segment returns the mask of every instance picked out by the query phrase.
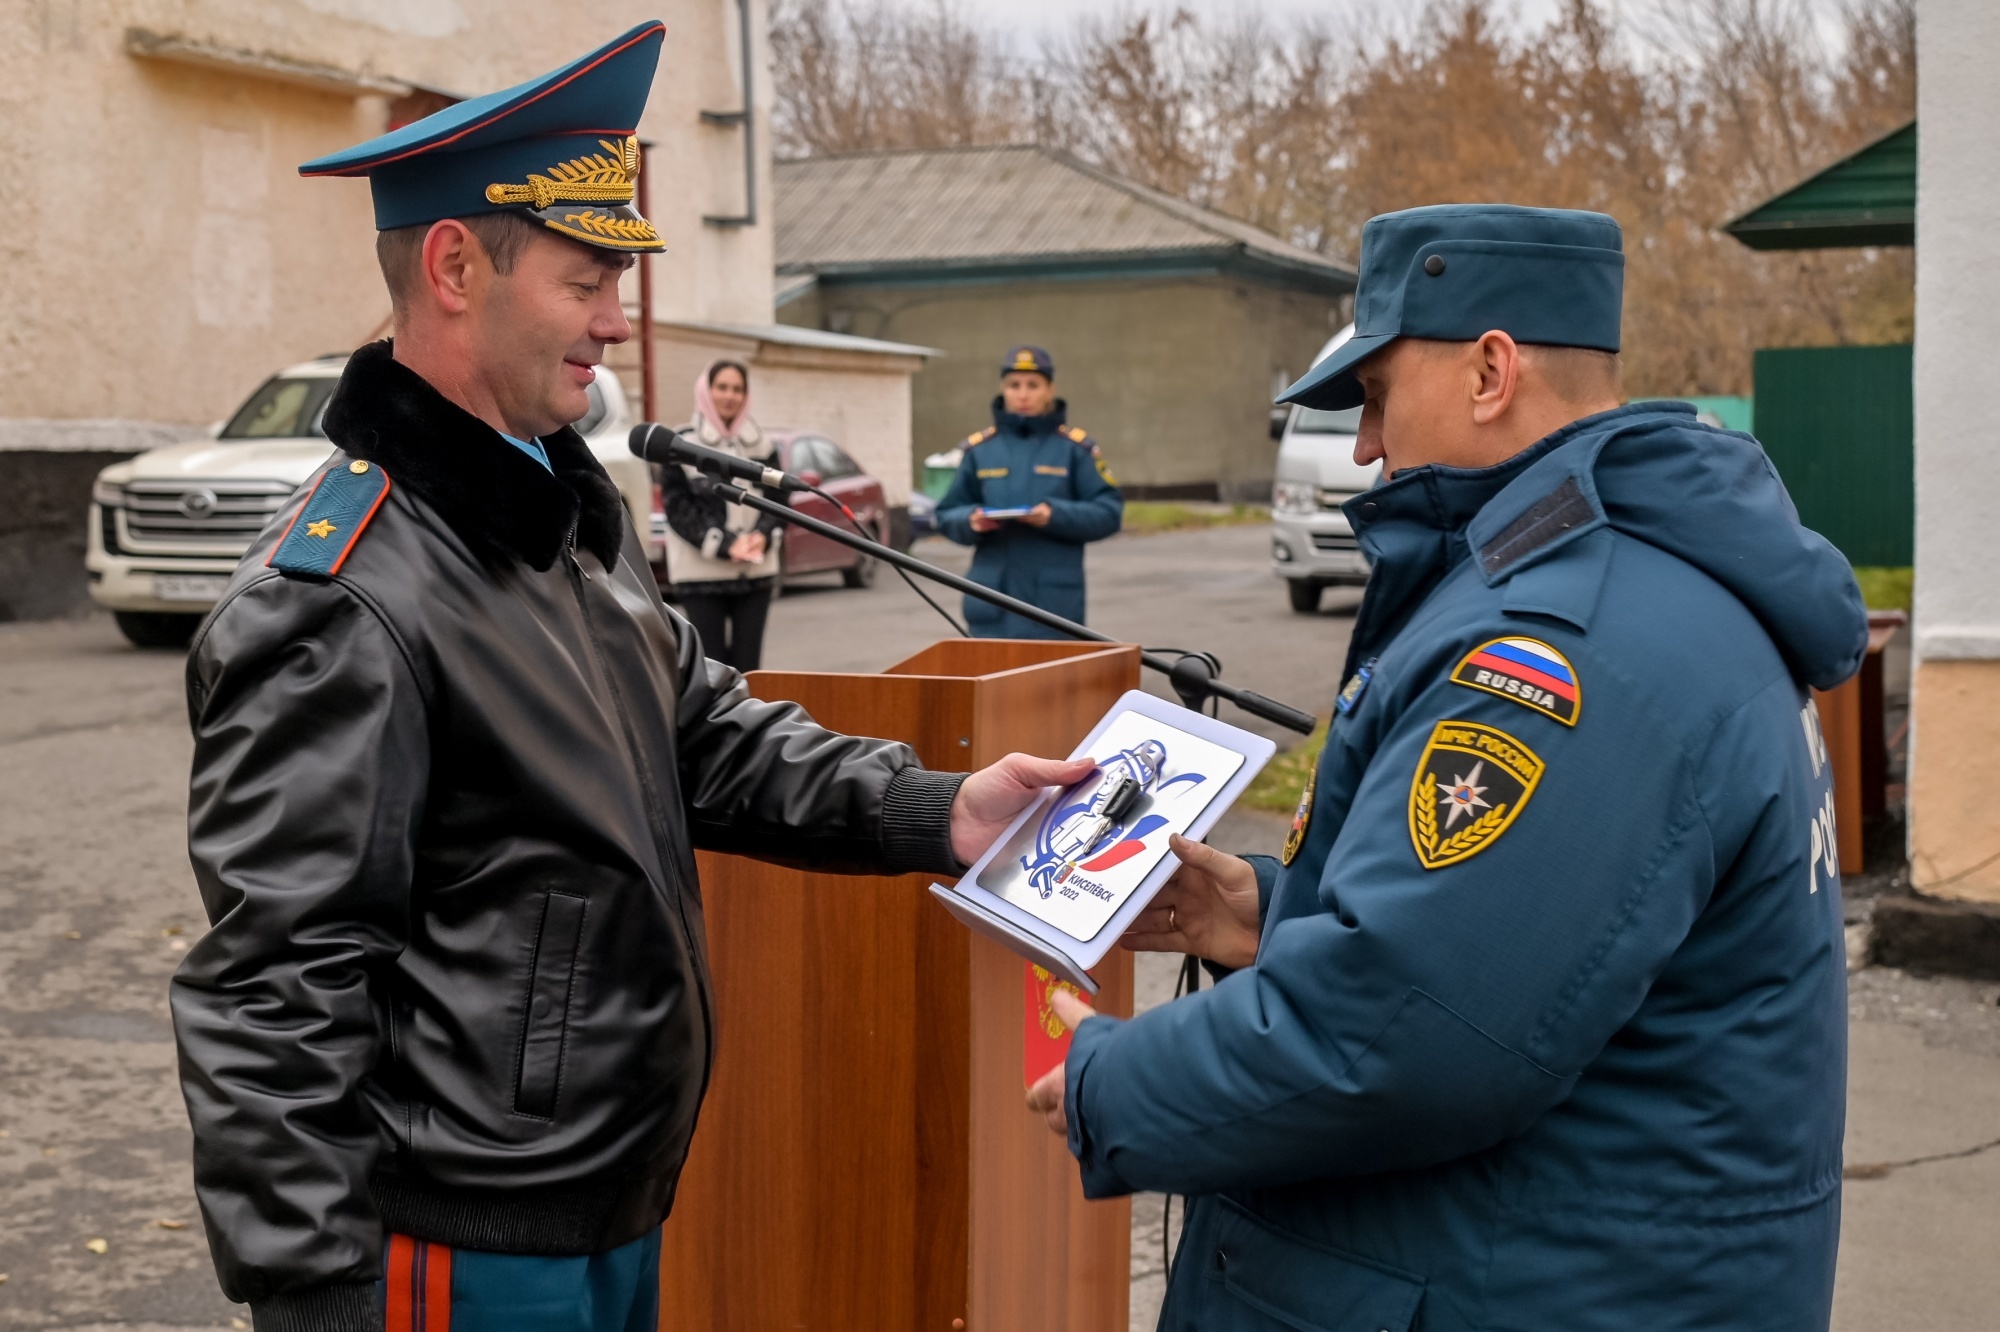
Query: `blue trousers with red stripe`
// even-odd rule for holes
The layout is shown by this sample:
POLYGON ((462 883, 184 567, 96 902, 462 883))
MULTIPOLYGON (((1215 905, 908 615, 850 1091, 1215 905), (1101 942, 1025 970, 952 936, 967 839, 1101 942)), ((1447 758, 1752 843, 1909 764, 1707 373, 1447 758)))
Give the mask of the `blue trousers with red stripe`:
POLYGON ((660 1232, 653 1233, 606 1253, 585 1257, 534 1257, 463 1250, 393 1234, 383 1286, 386 1332, 657 1332, 660 1232))

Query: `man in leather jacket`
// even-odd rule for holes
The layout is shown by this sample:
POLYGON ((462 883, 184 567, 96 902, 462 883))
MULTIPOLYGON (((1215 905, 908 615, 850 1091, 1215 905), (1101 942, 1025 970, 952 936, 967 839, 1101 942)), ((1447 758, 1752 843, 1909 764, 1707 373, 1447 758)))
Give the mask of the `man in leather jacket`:
POLYGON ((697 846, 852 872, 955 871, 1043 784, 1078 779, 1077 765, 1015 757, 970 778, 924 771, 906 746, 828 733, 793 704, 757 702, 660 600, 616 489, 572 428, 602 348, 628 336, 617 285, 634 249, 659 248, 653 230, 599 178, 587 211, 616 221, 601 245, 574 234, 578 206, 491 208, 452 182, 490 182, 484 201, 511 199, 507 184, 581 152, 549 129, 567 96, 594 95, 581 125, 636 124, 661 41, 653 23, 543 80, 459 107, 305 170, 373 176, 396 336, 354 354, 324 419, 338 450, 251 550, 191 648, 186 685, 195 744, 189 815, 191 858, 213 927, 191 950, 171 989, 182 1081, 195 1134, 195 1184, 225 1294, 250 1303, 259 1329, 434 1328, 443 1300, 457 1329, 652 1328, 656 1319, 658 1242, 709 1074, 714 1038, 695 858, 697 846), (605 120, 606 79, 629 83, 625 121, 605 120), (535 133, 509 128, 510 108, 538 106, 535 133), (399 175, 383 158, 451 158, 399 175))

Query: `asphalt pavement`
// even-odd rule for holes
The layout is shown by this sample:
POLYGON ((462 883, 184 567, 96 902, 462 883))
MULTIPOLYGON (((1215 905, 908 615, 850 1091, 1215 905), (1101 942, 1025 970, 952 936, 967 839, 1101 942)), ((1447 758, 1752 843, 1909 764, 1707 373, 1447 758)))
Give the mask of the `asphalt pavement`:
MULTIPOLYGON (((247 1326, 247 1312, 218 1295, 189 1185, 189 1139, 177 1090, 165 982, 204 923, 183 848, 188 744, 178 655, 129 649, 105 616, 74 621, 0 625, 0 1201, 0 1326, 164 1332, 247 1326)), ((1907 1324, 1941 1332, 1991 1328, 2000 1302, 2000 1144, 2000 988, 1871 969, 1854 977, 1848 1183, 1835 1326, 1845 1332, 1907 1324)), ((1294 616, 1267 567, 1265 530, 1257 526, 1113 539, 1090 549, 1092 624, 1152 645, 1215 650, 1229 680, 1318 714, 1329 709, 1351 622, 1352 593, 1329 593, 1319 616, 1294 616)), ((789 589, 774 609, 766 664, 791 669, 876 670, 953 631, 886 571, 869 590, 844 590, 816 578, 789 589)), ((1134 1206, 1133 1329, 1149 1327, 1161 1292, 1160 1200, 1148 1197, 1134 1206)), ((1282 835, 1282 818, 1247 814, 1228 820, 1212 839, 1229 850, 1273 850, 1282 835)), ((1159 958, 1140 968, 1141 1002, 1162 1002, 1172 993, 1172 963, 1159 958)), ((918 553, 962 564, 962 552, 928 541, 918 553)))

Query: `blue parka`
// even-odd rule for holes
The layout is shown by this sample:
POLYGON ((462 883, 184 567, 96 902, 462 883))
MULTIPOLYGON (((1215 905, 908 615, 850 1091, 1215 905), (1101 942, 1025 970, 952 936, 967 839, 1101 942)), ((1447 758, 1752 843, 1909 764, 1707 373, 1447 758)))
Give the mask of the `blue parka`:
POLYGON ((1346 506, 1374 565, 1333 722, 1288 866, 1260 860, 1265 920, 1256 964, 1137 1020, 1082 1023, 1067 1064, 1071 1143, 1090 1197, 1150 1188, 1194 1195, 1161 1323, 1175 1332, 1297 1329, 1549 1332, 1824 1330, 1829 1320, 1838 1227, 1845 1070, 1845 968, 1828 762, 1806 685, 1829 687, 1859 667, 1866 615, 1848 564, 1804 527, 1756 441, 1696 424, 1691 407, 1654 402, 1584 418, 1495 469, 1414 468, 1346 506))
MULTIPOLYGON (((1066 425, 1066 404, 1060 399, 1052 412, 1030 417, 1006 412, 999 397, 993 403, 994 426, 965 440, 961 464, 936 513, 939 530, 952 541, 977 548, 968 576, 971 580, 1080 623, 1085 619, 1084 545, 1119 531, 1124 502, 1096 446, 1086 432, 1066 425), (974 508, 1031 507, 1044 501, 1051 505, 1051 521, 1042 529, 1011 521, 990 533, 975 533, 969 521, 974 508)), ((1062 634, 968 596, 963 603, 967 624, 976 637, 1063 638, 1062 634)))

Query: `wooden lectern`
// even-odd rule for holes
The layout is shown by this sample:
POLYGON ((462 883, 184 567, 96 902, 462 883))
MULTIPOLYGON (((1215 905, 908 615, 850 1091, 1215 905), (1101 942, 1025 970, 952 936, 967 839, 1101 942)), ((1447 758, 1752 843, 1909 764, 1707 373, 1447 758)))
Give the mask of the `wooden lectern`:
MULTIPOLYGON (((865 878, 813 874, 705 852, 699 858, 719 1032, 714 1072, 664 1239, 661 1263, 662 1332, 906 1332, 1124 1332, 1128 1318, 1130 1202, 1085 1202, 1067 1146, 1024 1108, 1024 961, 961 927, 928 894, 929 876, 865 878)), ((948 639, 874 676, 757 671, 747 678, 756 697, 795 700, 830 729, 906 741, 931 769, 971 771, 1014 751, 1065 756, 1139 676, 1139 648, 1068 642, 948 639)), ((1127 1016, 1133 999, 1130 956, 1116 949, 1097 970, 1103 1011, 1127 1016)))

